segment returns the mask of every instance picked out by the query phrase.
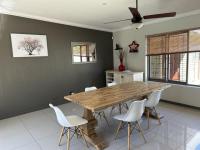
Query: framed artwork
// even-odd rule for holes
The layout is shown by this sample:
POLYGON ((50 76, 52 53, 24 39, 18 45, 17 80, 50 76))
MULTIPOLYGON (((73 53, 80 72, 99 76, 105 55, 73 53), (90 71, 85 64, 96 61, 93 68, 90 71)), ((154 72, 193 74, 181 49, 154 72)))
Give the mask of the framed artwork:
POLYGON ((26 34, 21 34, 11 33, 11 39, 12 47, 13 57, 43 57, 48 56, 47 42, 47 38, 46 35, 42 35, 26 34))
POLYGON ((80 64, 91 63, 95 63, 97 60, 96 47, 96 43, 88 42, 71 42, 72 52, 72 63, 75 64, 80 64))

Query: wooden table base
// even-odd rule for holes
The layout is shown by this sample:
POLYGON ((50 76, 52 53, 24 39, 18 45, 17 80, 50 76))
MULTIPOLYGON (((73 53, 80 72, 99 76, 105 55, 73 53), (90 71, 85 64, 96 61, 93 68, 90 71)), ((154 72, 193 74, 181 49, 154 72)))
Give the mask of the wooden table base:
POLYGON ((83 131, 86 136, 86 140, 96 148, 96 150, 102 150, 107 147, 107 145, 103 139, 104 138, 99 137, 96 132, 95 129, 95 128, 97 125, 97 121, 94 116, 92 112, 93 111, 87 110, 89 109, 84 109, 83 119, 84 117, 87 121, 88 119, 88 124, 87 124, 82 127, 83 131))

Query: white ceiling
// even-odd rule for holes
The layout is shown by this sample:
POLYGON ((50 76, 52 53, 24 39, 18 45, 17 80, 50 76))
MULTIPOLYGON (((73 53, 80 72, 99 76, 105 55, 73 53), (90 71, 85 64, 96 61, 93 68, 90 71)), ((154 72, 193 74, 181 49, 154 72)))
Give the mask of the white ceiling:
MULTIPOLYGON (((113 21, 122 19, 131 18, 131 14, 128 9, 128 7, 135 7, 135 0, 0 0, 0 11, 11 14, 32 18, 72 25, 85 27, 111 31, 131 25, 129 21, 118 23, 109 24, 105 25, 105 22, 113 21)), ((145 15, 164 12, 175 11, 178 13, 178 16, 200 9, 200 0, 139 0, 139 10, 141 13, 141 15, 145 15)))

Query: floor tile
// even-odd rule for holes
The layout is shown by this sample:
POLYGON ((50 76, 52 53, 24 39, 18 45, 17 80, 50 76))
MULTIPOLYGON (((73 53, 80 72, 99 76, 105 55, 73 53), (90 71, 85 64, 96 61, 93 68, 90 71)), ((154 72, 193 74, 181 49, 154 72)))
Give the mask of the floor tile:
POLYGON ((0 121, 0 148, 3 148, 3 150, 12 150, 14 148, 22 146, 26 144, 28 144, 34 142, 34 140, 30 134, 23 125, 17 117, 13 117, 15 118, 5 119, 0 121))
POLYGON ((36 112, 30 113, 23 115, 19 116, 22 122, 26 128, 31 134, 35 139, 38 139, 46 137, 52 134, 58 133, 58 131, 60 128, 60 127, 57 123, 57 122, 47 115, 42 111, 38 111, 36 112))
POLYGON ((13 149, 14 150, 42 150, 38 144, 36 143, 30 143, 32 144, 25 145, 21 147, 13 149))

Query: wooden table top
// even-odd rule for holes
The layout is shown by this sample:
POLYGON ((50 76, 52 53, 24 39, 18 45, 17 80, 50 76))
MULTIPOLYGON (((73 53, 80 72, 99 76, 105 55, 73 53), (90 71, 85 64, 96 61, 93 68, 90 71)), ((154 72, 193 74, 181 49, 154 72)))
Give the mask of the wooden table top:
POLYGON ((138 82, 134 81, 134 82, 127 83, 116 85, 117 86, 107 87, 101 88, 94 91, 84 92, 79 93, 67 96, 64 97, 64 99, 80 105, 89 110, 94 111, 100 110, 126 101, 137 99, 141 99, 145 96, 146 96, 155 90, 166 88, 170 85, 163 83, 159 83, 153 82, 155 83, 149 82, 138 82))

